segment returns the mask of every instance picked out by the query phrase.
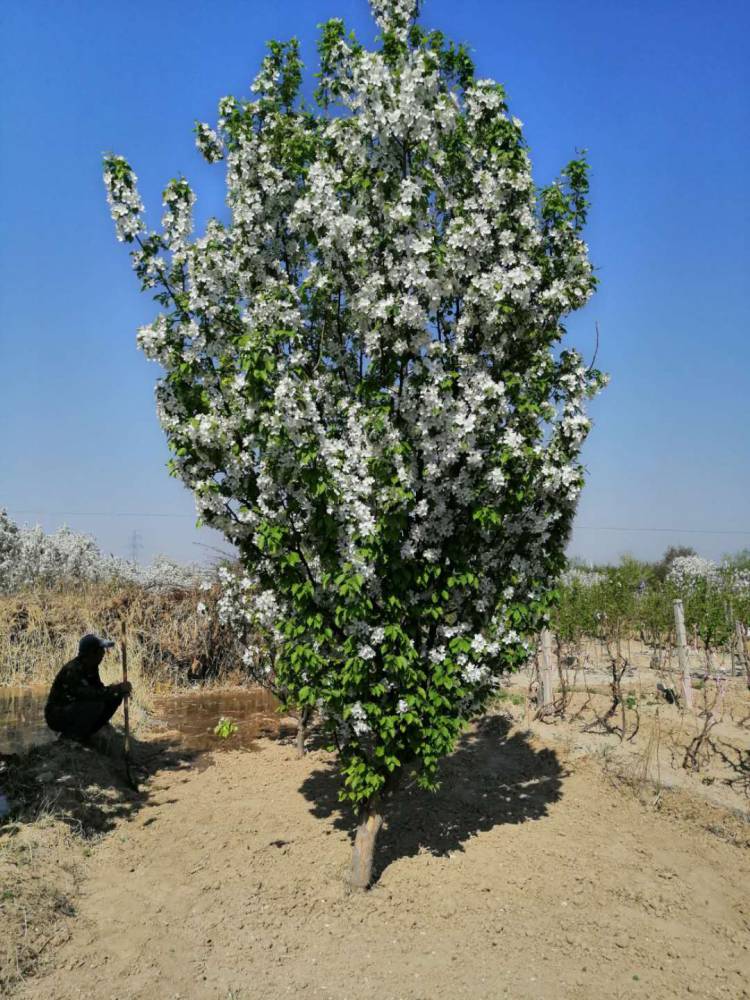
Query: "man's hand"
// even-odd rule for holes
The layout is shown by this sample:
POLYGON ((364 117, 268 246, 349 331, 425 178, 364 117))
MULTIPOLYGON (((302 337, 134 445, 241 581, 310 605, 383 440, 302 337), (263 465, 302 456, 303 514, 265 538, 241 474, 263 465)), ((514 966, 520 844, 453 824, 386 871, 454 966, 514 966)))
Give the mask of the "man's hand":
POLYGON ((121 682, 113 686, 115 690, 124 697, 132 695, 132 686, 130 682, 121 682))

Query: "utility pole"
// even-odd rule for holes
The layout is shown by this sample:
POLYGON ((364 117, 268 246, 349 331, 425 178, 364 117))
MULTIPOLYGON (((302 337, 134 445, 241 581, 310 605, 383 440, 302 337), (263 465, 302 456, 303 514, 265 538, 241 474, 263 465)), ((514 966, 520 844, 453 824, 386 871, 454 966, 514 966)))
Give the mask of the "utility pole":
POLYGON ((136 565, 139 561, 139 556, 142 545, 142 539, 139 531, 134 530, 131 535, 129 544, 131 561, 136 565))

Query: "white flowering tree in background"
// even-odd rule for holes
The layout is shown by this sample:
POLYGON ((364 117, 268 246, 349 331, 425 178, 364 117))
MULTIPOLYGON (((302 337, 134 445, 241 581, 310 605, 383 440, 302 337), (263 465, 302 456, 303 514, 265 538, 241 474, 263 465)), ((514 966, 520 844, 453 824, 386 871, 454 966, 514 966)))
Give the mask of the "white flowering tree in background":
POLYGON ((735 632, 736 622, 740 622, 743 629, 750 621, 750 573, 727 560, 721 565, 696 555, 676 557, 672 562, 667 577, 667 584, 683 602, 686 626, 698 635, 703 643, 709 664, 714 651, 730 642, 735 632))
POLYGON ((20 555, 22 542, 19 529, 4 509, 0 508, 0 591, 11 589, 15 584, 18 563, 20 555))
POLYGON ((545 616, 553 579, 560 569, 583 476, 578 454, 589 427, 583 403, 604 381, 573 350, 561 350, 563 316, 585 304, 595 284, 581 232, 586 216, 587 170, 582 158, 569 164, 558 183, 537 192, 519 121, 509 116, 502 86, 476 77, 467 51, 418 26, 415 0, 373 0, 371 6, 381 34, 377 51, 366 50, 337 18, 322 26, 316 109, 299 100, 302 71, 297 42, 271 43, 249 100, 222 99, 217 128, 197 124, 197 145, 208 161, 226 163, 228 216, 192 238, 193 191, 182 178, 166 186, 162 232, 146 230, 134 171, 120 155, 105 158, 105 182, 118 237, 133 246, 132 261, 144 288, 153 288, 164 311, 137 336, 143 351, 165 369, 157 390, 159 416, 172 448, 172 471, 194 492, 200 517, 237 545, 245 576, 246 614, 276 649, 275 675, 294 706, 317 706, 338 746, 344 797, 359 809, 352 884, 368 885, 384 797, 411 768, 425 788, 435 785, 437 763, 494 691, 500 674, 526 661, 529 637, 545 616))
POLYGON ((213 568, 181 564, 160 555, 150 565, 144 566, 102 552, 94 538, 64 526, 47 534, 40 525, 19 527, 0 507, 0 593, 11 593, 30 588, 53 588, 84 583, 104 583, 139 586, 149 589, 193 589, 216 578, 219 574, 213 568))
POLYGON ((652 564, 624 556, 619 565, 587 569, 571 566, 560 576, 558 586, 559 597, 552 616, 552 627, 558 639, 580 649, 581 639, 595 635, 613 641, 638 635, 653 651, 652 664, 660 666, 674 641, 675 618, 674 600, 683 601, 684 620, 689 632, 701 640, 709 664, 713 653, 721 651, 731 654, 731 646, 742 645, 736 651, 745 659, 743 636, 747 636, 750 623, 750 573, 746 553, 726 557, 719 563, 693 554, 679 554, 681 549, 669 548, 662 559, 652 564))
POLYGON ((111 579, 117 575, 120 561, 102 553, 91 536, 75 532, 65 525, 53 533, 45 533, 39 525, 31 527, 17 525, 4 510, 0 509, 0 592, 10 592, 32 587, 53 587, 63 582, 92 582, 111 579))

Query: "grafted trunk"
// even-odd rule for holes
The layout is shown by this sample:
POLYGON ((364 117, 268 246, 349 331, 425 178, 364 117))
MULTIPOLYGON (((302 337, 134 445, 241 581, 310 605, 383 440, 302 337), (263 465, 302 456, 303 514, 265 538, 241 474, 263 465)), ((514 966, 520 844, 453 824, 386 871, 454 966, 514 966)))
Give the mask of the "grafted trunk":
POLYGON ((305 754, 305 742, 307 734, 307 728, 312 715, 312 709, 309 707, 305 707, 300 712, 297 722, 296 744, 297 754, 301 759, 305 754))
POLYGON ((362 889, 367 889, 371 882, 377 836, 383 824, 383 817, 380 797, 376 796, 361 808, 359 821, 353 849, 350 884, 353 888, 362 889))

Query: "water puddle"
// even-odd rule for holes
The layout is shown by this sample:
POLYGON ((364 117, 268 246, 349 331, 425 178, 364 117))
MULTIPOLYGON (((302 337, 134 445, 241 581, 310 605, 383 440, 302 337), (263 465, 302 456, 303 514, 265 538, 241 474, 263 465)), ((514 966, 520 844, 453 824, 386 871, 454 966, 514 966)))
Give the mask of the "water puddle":
POLYGON ((255 749, 255 740, 265 737, 274 739, 293 735, 296 731, 296 720, 278 714, 278 701, 268 692, 260 688, 193 692, 183 695, 172 695, 155 699, 154 706, 157 717, 167 725, 169 731, 177 731, 181 745, 189 749, 198 751, 213 750, 255 749), (226 738, 216 735, 215 730, 220 720, 228 720, 224 731, 231 733, 226 738))
MULTIPOLYGON (((159 728, 175 735, 180 745, 193 751, 255 749, 255 741, 263 737, 275 739, 293 735, 296 731, 296 720, 278 714, 278 701, 269 693, 261 689, 236 689, 223 690, 206 689, 154 698, 154 714, 160 724, 159 728), (224 740, 213 732, 221 719, 229 720, 225 730, 231 734, 224 740)), ((47 692, 45 688, 22 688, 0 687, 0 754, 22 753, 34 747, 52 742, 58 737, 45 725, 44 710, 47 692)), ((119 711, 114 722, 122 722, 119 711)))

